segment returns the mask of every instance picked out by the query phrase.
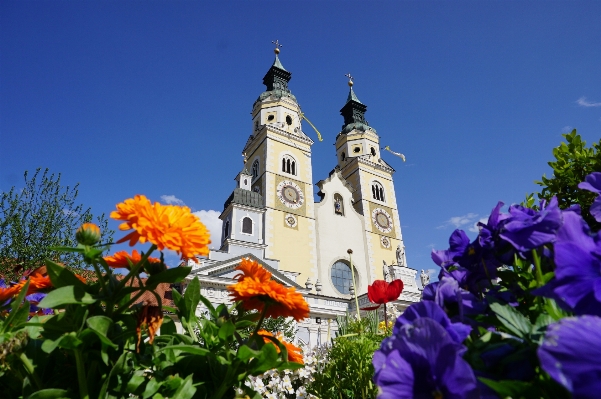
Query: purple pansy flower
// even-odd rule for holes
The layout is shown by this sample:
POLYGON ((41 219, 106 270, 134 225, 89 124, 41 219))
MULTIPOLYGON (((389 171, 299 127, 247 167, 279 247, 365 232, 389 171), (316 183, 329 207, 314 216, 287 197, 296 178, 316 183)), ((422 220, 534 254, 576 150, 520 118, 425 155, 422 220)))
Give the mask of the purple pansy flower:
POLYGON ((537 351, 541 366, 551 377, 573 394, 573 398, 580 399, 598 398, 601 391, 601 341, 598 336, 601 326, 601 318, 594 316, 583 316, 576 318, 572 317, 563 319, 556 323, 549 326, 542 344, 537 351))
POLYGON ((601 316, 601 233, 591 236, 588 224, 574 211, 563 211, 563 217, 564 223, 557 233, 557 237, 554 247, 554 258, 556 267, 554 279, 535 293, 540 295, 553 297, 559 299, 558 304, 563 307, 567 307, 577 315, 590 314, 601 316))
POLYGON ((424 289, 422 297, 424 301, 432 301, 439 305, 453 320, 456 319, 461 322, 464 322, 464 316, 469 316, 482 313, 486 308, 486 304, 481 301, 474 295, 468 291, 461 288, 458 281, 454 278, 443 276, 439 281, 428 285, 424 289))
POLYGON ((397 334, 404 326, 412 324, 416 320, 420 318, 429 318, 435 321, 445 329, 449 335, 456 343, 461 344, 467 337, 471 330, 470 326, 458 322, 453 324, 441 307, 434 302, 425 300, 411 305, 405 311, 397 320, 393 328, 393 334, 397 334))
POLYGON ((505 222, 500 237, 513 245, 518 251, 523 252, 529 251, 542 245, 553 241, 557 230, 561 225, 561 212, 558 206, 557 198, 553 197, 547 206, 541 203, 541 210, 538 211, 518 205, 512 205, 509 209, 510 217, 505 222))
POLYGON ((446 399, 470 399, 479 397, 477 382, 473 371, 467 362, 461 357, 464 347, 453 340, 445 329, 433 319, 424 317, 416 319, 410 324, 405 324, 390 337, 383 341, 381 349, 374 353, 373 362, 375 369, 374 380, 380 389, 379 399, 406 398, 430 399, 434 397, 442 397, 446 399))
POLYGON ((601 172, 595 172, 590 174, 585 177, 585 182, 580 183, 578 186, 581 189, 589 191, 598 194, 597 198, 594 201, 589 210, 591 214, 597 222, 601 222, 601 172))

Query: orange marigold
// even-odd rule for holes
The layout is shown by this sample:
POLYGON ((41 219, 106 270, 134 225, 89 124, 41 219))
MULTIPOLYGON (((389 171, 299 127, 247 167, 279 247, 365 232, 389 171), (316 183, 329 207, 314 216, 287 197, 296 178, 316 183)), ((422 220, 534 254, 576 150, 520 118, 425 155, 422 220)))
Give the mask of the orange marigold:
POLYGON ((260 265, 258 262, 245 258, 241 262, 236 269, 242 272, 234 276, 234 278, 240 280, 246 278, 252 278, 257 280, 261 282, 266 282, 272 279, 272 274, 260 265))
MULTIPOLYGON (((138 251, 134 249, 131 255, 125 251, 119 251, 111 256, 104 257, 104 259, 109 266, 115 268, 125 268, 129 269, 130 265, 129 260, 132 264, 136 264, 141 261, 142 257, 138 251)), ((151 257, 149 257, 147 262, 154 263, 160 263, 160 259, 151 257)))
MULTIPOLYGON (((279 333, 274 337, 279 341, 286 347, 288 355, 288 361, 297 363, 304 364, 304 360, 301 349, 293 344, 284 340, 283 334, 279 333)), ((265 330, 258 331, 258 335, 262 336, 265 343, 269 343, 274 344, 270 339, 265 337, 273 337, 275 336, 273 334, 265 330)), ((276 346, 277 352, 280 353, 280 348, 276 346)))
POLYGON ((243 307, 247 310, 257 309, 260 313, 266 308, 265 316, 274 318, 281 317, 293 317, 296 321, 300 321, 308 317, 309 313, 309 306, 300 293, 293 287, 288 288, 270 279, 272 274, 264 269, 254 261, 255 265, 242 264, 235 268, 243 273, 237 276, 239 282, 227 287, 233 300, 243 302, 243 307), (268 281, 265 276, 270 276, 268 281))
POLYGON ((176 251, 184 259, 189 259, 199 255, 208 255, 208 246, 211 242, 209 238, 209 232, 196 215, 191 212, 190 208, 184 206, 164 205, 157 202, 153 204, 143 195, 137 195, 132 199, 128 199, 121 203, 117 204, 117 210, 111 213, 111 218, 125 221, 119 227, 122 231, 135 229, 117 242, 119 243, 129 241, 130 246, 135 245, 138 241, 142 243, 150 242, 156 245, 160 251, 166 248, 176 251))
POLYGON ((52 288, 52 284, 50 280, 49 276, 45 275, 36 271, 39 269, 36 269, 27 279, 23 279, 19 281, 15 284, 9 287, 0 288, 0 303, 1 303, 18 295, 27 282, 28 281, 30 282, 27 291, 27 295, 50 288, 52 288))

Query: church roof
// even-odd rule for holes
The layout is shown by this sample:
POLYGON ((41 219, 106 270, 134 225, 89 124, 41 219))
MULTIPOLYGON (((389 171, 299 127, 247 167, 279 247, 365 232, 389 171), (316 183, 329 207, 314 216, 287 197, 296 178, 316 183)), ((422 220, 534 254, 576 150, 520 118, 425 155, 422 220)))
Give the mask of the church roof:
POLYGON ((236 204, 248 206, 261 209, 264 209, 263 201, 262 196, 258 193, 241 188, 236 188, 229 197, 224 204, 224 211, 231 203, 236 204))

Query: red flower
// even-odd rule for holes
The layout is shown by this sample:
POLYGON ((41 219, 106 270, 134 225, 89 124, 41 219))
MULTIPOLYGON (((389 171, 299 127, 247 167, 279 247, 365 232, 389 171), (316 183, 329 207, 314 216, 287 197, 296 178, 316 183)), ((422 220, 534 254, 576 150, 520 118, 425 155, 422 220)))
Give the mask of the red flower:
POLYGON ((373 284, 368 286, 368 299, 373 303, 379 304, 377 305, 379 306, 364 308, 361 310, 374 310, 380 307, 381 304, 385 304, 392 301, 396 300, 400 295, 403 289, 403 282, 398 279, 389 283, 383 280, 376 280, 373 284))

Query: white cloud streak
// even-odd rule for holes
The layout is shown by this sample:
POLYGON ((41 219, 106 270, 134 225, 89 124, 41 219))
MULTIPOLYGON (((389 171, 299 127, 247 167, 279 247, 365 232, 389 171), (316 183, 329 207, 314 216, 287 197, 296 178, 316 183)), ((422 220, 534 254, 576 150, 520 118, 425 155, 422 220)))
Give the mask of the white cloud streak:
POLYGON ((591 102, 586 99, 587 98, 583 96, 576 101, 578 105, 585 107, 601 107, 601 102, 591 102))
POLYGON ((166 204, 175 205, 185 205, 185 204, 182 200, 178 199, 175 195, 161 195, 161 201, 166 204))
POLYGON ((206 226, 210 233, 211 243, 209 248, 219 248, 220 244, 222 228, 222 221, 218 218, 221 212, 214 210, 201 210, 193 213, 199 217, 202 223, 206 226))
POLYGON ((478 215, 474 213, 469 213, 465 215, 452 217, 441 225, 436 228, 441 229, 446 228, 450 226, 454 226, 455 228, 459 228, 474 222, 478 215))

